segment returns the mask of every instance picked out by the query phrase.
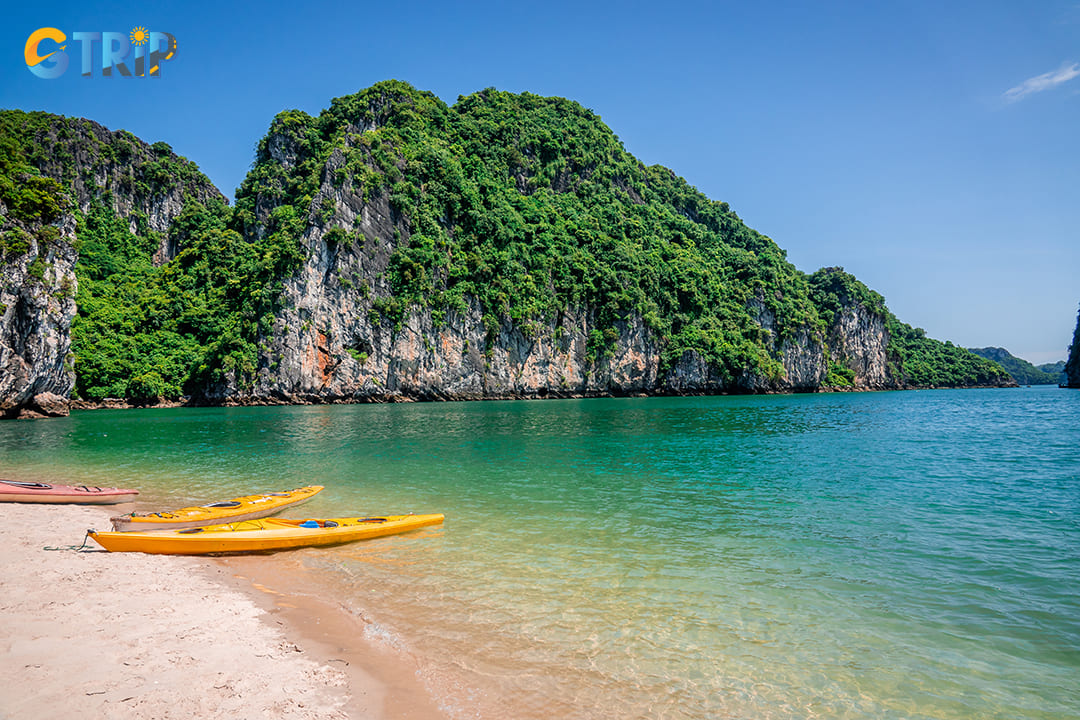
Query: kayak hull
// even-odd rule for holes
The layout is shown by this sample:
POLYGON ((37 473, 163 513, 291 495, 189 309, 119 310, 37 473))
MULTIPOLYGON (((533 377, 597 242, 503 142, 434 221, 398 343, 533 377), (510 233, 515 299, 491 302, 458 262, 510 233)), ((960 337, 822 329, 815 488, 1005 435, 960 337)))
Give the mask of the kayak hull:
POLYGON ((193 555, 256 553, 307 547, 335 545, 412 531, 427 526, 441 524, 444 520, 443 514, 426 514, 361 518, 299 519, 269 518, 180 530, 161 530, 145 532, 104 532, 88 531, 88 535, 110 552, 140 552, 152 554, 193 555))
POLYGON ((116 504, 132 501, 138 494, 138 489, 102 488, 94 486, 73 486, 0 480, 0 502, 67 504, 116 504))
POLYGON ((264 518, 290 507, 295 507, 309 500, 325 488, 317 485, 287 491, 247 496, 208 505, 182 508, 177 510, 143 514, 137 513, 110 518, 114 531, 136 531, 166 529, 182 529, 264 518))

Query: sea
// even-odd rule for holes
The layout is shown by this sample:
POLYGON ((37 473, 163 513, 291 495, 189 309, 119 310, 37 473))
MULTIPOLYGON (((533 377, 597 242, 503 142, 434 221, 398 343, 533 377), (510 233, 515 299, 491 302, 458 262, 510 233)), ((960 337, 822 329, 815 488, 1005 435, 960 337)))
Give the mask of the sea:
POLYGON ((785 395, 81 411, 61 419, 0 422, 0 477, 140 488, 139 508, 147 511, 317 483, 327 488, 295 514, 313 517, 443 512, 445 524, 398 537, 270 555, 311 575, 320 590, 365 620, 369 639, 409 658, 420 680, 448 718, 687 719, 727 718, 1080 719, 1080 390, 1033 388, 785 395))

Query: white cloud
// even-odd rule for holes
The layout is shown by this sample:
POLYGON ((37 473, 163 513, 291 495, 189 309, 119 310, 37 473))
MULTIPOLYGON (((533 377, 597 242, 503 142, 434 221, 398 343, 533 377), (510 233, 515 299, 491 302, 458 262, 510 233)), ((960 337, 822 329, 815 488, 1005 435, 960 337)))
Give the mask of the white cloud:
POLYGON ((1051 89, 1080 76, 1080 63, 1074 63, 1064 65, 1056 71, 1049 72, 1029 79, 1005 92, 1002 97, 1008 102, 1016 102, 1031 94, 1051 89))

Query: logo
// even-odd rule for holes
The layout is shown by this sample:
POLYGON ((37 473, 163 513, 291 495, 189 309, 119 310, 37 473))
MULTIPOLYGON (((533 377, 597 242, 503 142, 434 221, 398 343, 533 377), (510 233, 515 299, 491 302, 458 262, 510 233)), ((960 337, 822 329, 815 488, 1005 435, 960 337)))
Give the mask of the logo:
MULTIPOLYGON (((160 77, 162 64, 176 58, 177 39, 168 32, 151 32, 139 25, 128 33, 75 31, 71 36, 71 43, 77 43, 78 47, 72 49, 80 59, 82 78, 92 78, 96 66, 104 77, 160 77)), ((68 68, 70 61, 67 51, 70 42, 64 32, 56 28, 44 27, 34 31, 27 39, 24 51, 27 68, 40 78, 53 79, 60 77, 68 68)))

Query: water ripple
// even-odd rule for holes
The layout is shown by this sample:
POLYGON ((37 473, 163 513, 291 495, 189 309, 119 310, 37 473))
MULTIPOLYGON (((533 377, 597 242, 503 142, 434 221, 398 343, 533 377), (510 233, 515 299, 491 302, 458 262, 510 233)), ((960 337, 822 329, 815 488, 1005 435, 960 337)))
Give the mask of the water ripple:
POLYGON ((147 501, 213 498, 318 481, 329 488, 304 508, 311 515, 443 510, 449 519, 440 530, 305 553, 302 559, 327 577, 385 641, 417 657, 421 674, 453 718, 1061 718, 1080 719, 1080 432, 1080 393, 1041 389, 731 398, 688 398, 78 413, 67 420, 0 424, 0 457, 7 475, 140 486, 147 501))

